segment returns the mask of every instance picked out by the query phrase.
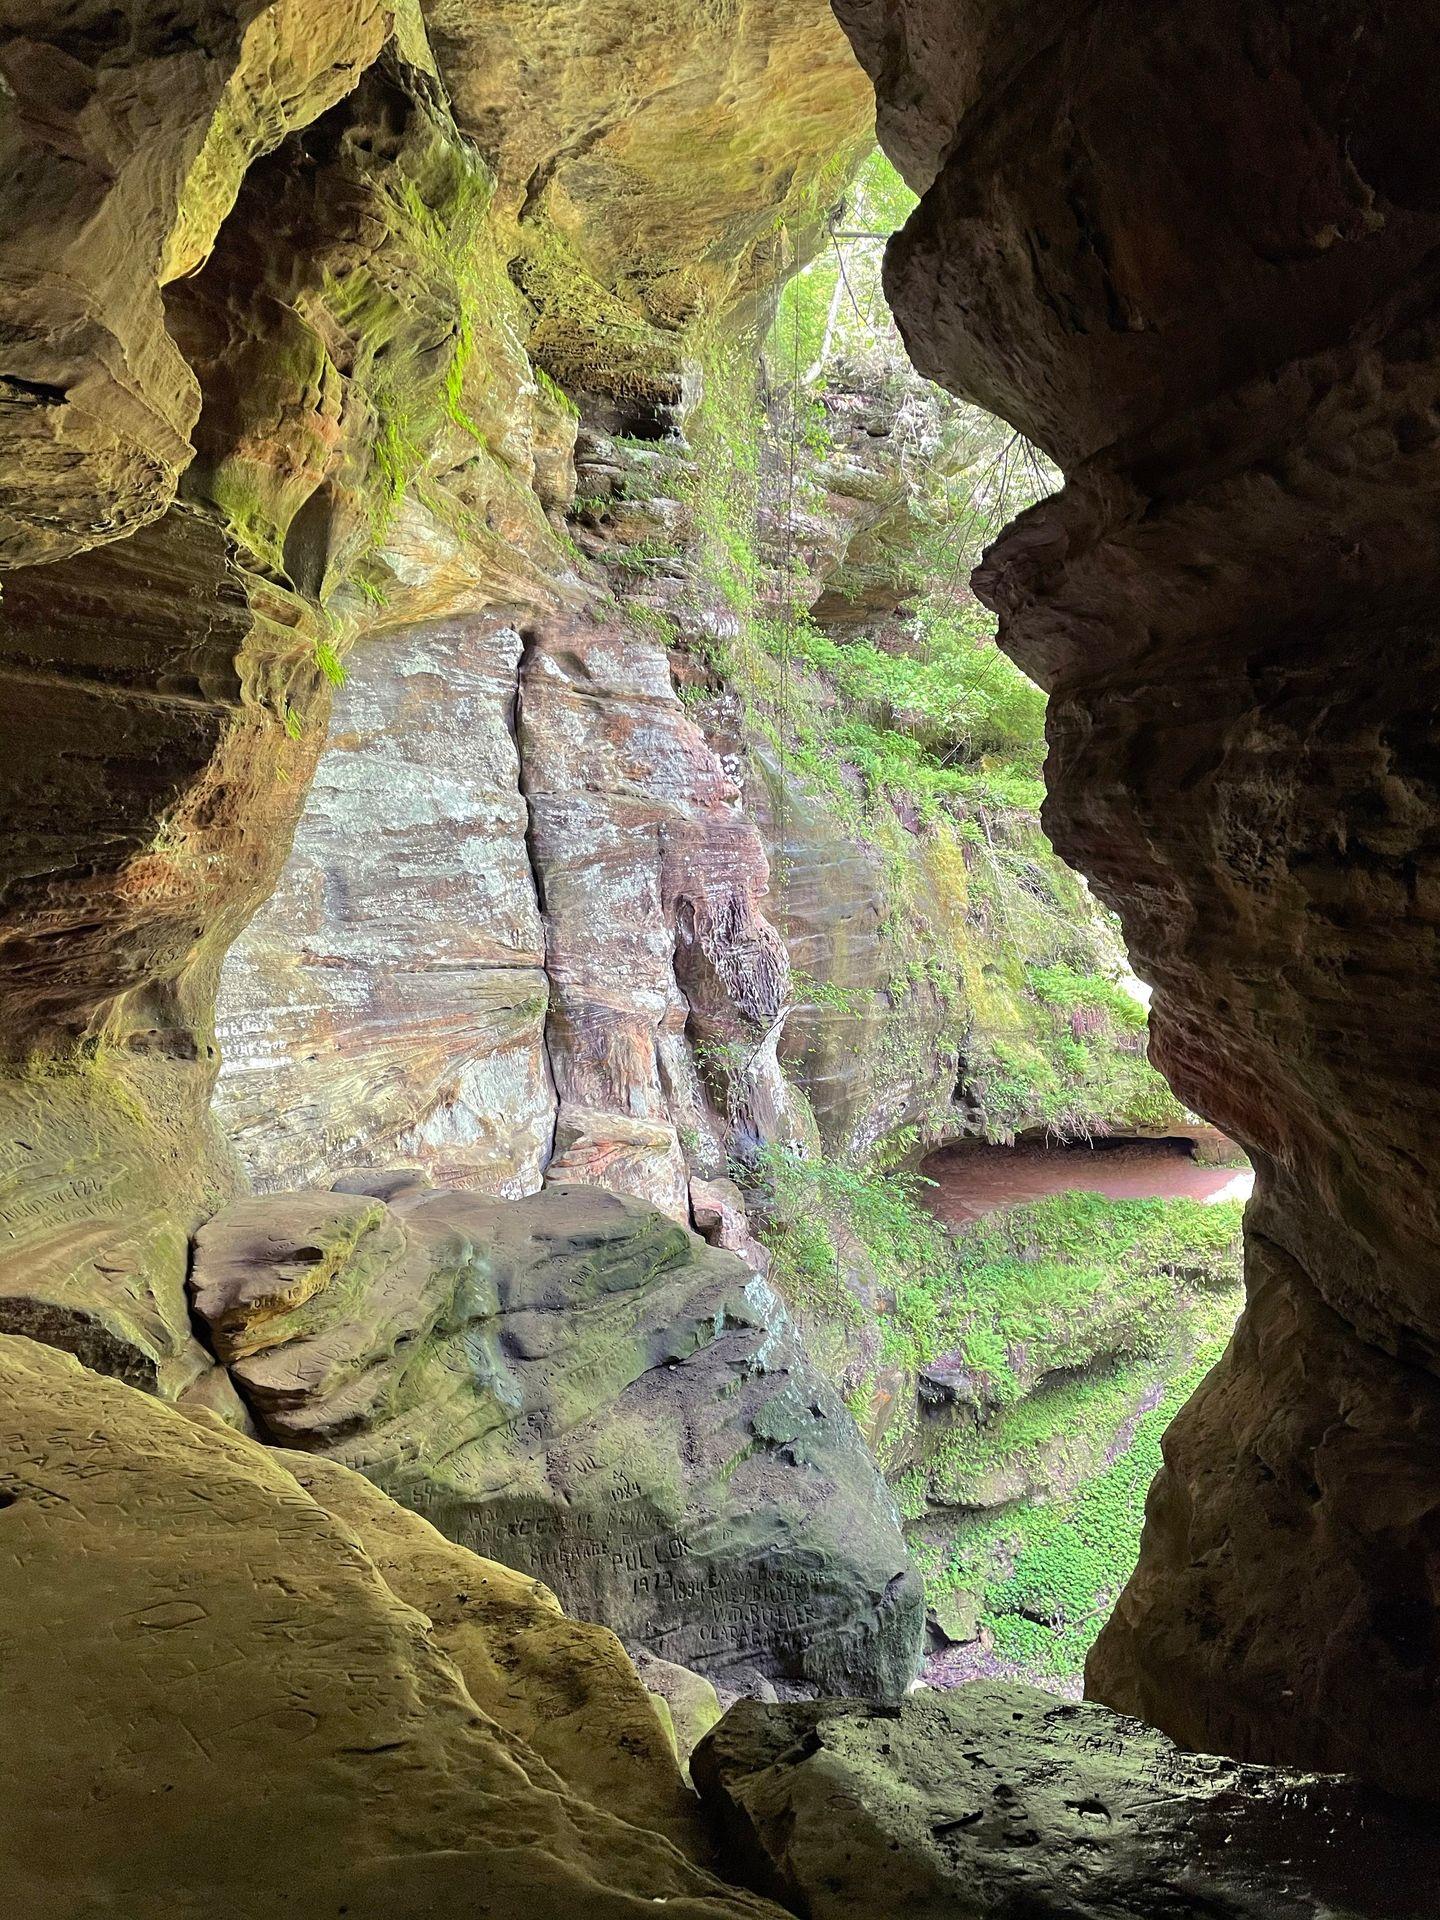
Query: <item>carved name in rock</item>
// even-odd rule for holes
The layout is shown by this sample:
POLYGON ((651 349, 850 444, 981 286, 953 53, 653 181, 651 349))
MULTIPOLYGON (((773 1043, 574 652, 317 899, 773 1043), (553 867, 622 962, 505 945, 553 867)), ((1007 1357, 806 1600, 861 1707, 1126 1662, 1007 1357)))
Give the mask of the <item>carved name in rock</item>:
POLYGON ((264 1436, 353 1465, 456 1542, 542 1578, 576 1614, 610 1625, 623 1639, 738 1690, 758 1683, 892 1698, 905 1690, 918 1658, 922 1605, 889 1495, 838 1395, 807 1364, 776 1294, 739 1261, 640 1204, 588 1188, 559 1188, 514 1203, 412 1188, 385 1202, 362 1194, 299 1194, 238 1201, 199 1232, 193 1265, 194 1306, 264 1436))

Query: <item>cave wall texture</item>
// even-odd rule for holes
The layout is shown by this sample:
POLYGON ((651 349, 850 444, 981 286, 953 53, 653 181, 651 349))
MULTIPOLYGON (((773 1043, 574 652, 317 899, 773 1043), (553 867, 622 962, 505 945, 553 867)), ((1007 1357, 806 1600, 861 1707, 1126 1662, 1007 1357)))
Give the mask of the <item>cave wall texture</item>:
MULTIPOLYGON (((457 914, 440 956, 524 1043, 533 1141, 684 1216, 693 1199, 677 1144, 673 920, 686 926, 685 992, 719 1039, 767 1034, 785 966, 762 910, 764 847, 733 825, 723 759, 680 711, 663 660, 632 652, 622 686, 616 632, 588 616, 557 510, 604 460, 546 374, 584 394, 591 418, 644 434, 684 404, 681 330, 699 312, 743 315, 812 237, 867 129, 868 92, 815 0, 597 7, 181 0, 169 7, 11 4, 0 49, 1 805, 12 827, 0 852, 0 1333, 34 1471, 0 1505, 32 1531, 76 1643, 103 1659, 109 1721, 151 1739, 127 1720, 133 1667, 94 1631, 108 1563, 143 1634, 197 1622, 154 1610, 156 1586, 211 1592, 207 1539, 174 1518, 215 1501, 263 1537, 264 1587, 293 1597, 298 1555, 316 1656, 275 1671, 245 1566, 224 1581, 251 1654, 216 1711, 232 1730, 257 1694, 282 1746, 309 1713, 340 1737, 356 1661, 397 1656, 341 1753, 343 1807, 386 1783, 401 1730, 428 1729, 418 1808, 365 1831, 356 1911, 421 1911, 471 1870, 445 1843, 511 1809, 516 1845, 545 1854, 553 1885, 506 1890, 500 1911, 632 1911, 658 1897, 687 1912, 764 1912, 656 1838, 570 1802, 518 1730, 482 1719, 451 1667, 327 1504, 325 1464, 301 1484, 245 1434, 246 1409, 193 1330, 185 1290, 191 1233, 238 1185, 209 1117, 220 962, 276 884, 328 729, 337 646, 375 635, 343 698, 360 806, 388 789, 373 723, 407 673, 516 689, 478 796, 526 830, 527 865, 487 926, 457 914), (643 845, 620 1007, 599 992, 584 889, 643 845), (114 1470, 81 1583, 52 1568, 43 1510, 114 1470), (541 959, 562 993, 563 1048, 532 1048, 541 959), (606 803, 579 819, 569 791, 583 765, 606 803), (596 674, 611 675, 620 725, 590 708, 596 674), (396 1863, 395 1824, 422 1838, 415 1875, 396 1863), (743 948, 764 993, 739 988, 729 960, 743 948)), ((1192 1744, 1268 1761, 1353 1767, 1406 1790, 1440 1794, 1440 1324, 1435 1299, 1437 795, 1434 622, 1440 113, 1428 88, 1440 31, 1420 4, 835 1, 880 96, 882 135, 924 200, 891 257, 892 296, 920 368, 1004 414, 1065 467, 1069 485, 1002 539, 981 577, 1014 655, 1052 690, 1050 832, 1118 910, 1156 998, 1154 1053, 1183 1095, 1247 1145, 1261 1172, 1249 1226, 1250 1305, 1230 1351, 1171 1433, 1139 1568, 1091 1662, 1090 1690, 1192 1744)), ((484 1157, 482 1115, 444 1042, 435 1081, 440 1170, 467 1177, 484 1157)), ((73 1802, 95 1724, 70 1675, 52 1792, 16 1791, 35 1808, 73 1802)), ((729 1113, 783 1131, 784 1092, 759 1046, 729 1113)), ((158 1912, 195 1830, 173 1816, 137 1912, 158 1912)), ((135 1826, 122 1801, 92 1871, 113 1876, 135 1826)), ((243 1749, 251 1785, 272 1773, 270 1734, 243 1749)), ((634 1710, 628 1670, 606 1644, 596 1662, 634 1710)), ((377 1006, 365 977, 350 999, 361 1028, 377 1006)), ((6 1589, 28 1634, 34 1595, 6 1589)), ((326 1874, 326 1829, 304 1873, 326 1874)))
MULTIPOLYGON (((916 1667, 923 1606, 890 1495, 837 1391, 808 1369, 780 1300, 738 1260, 687 1235, 693 1197, 675 1107, 703 1105, 681 1030, 744 1031, 752 1061, 735 1082, 772 1131, 783 1102, 774 1023, 789 963, 759 911, 766 857, 729 776, 676 697, 664 646, 635 632, 560 515, 611 442, 578 445, 577 410, 547 369, 582 387, 593 416, 658 433, 682 406, 681 340, 744 322, 818 232, 870 129, 870 88, 822 0, 594 17, 592 10, 235 7, 198 1, 164 16, 81 5, 5 18, 8 289, 21 304, 4 346, 7 742, 0 1102, 0 1326, 247 1433, 283 1430, 191 1298, 209 1287, 192 1235, 244 1181, 225 1134, 280 1187, 399 1152, 453 1182, 528 1192, 543 1166, 573 1233, 493 1344, 536 1361, 527 1386, 481 1359, 490 1290, 506 1297, 501 1206, 442 1236, 438 1258, 385 1270, 263 1210, 254 1284, 299 1295, 297 1376, 318 1410, 284 1430, 318 1451, 340 1400, 373 1406, 375 1481, 408 1450, 453 1457, 441 1483, 399 1477, 402 1495, 505 1543, 546 1534, 571 1602, 718 1672, 897 1695, 916 1667), (589 1410, 642 1478, 546 1451, 589 1410), (471 1428, 401 1434, 406 1401, 470 1390, 471 1428), (215 1019, 227 951, 275 887, 303 814, 299 848, 215 1019), (653 1202, 611 1248, 613 1196, 566 1188, 612 1185, 653 1202), (223 1032, 240 1087, 211 1124, 223 1032), (587 1480, 591 1504, 567 1532, 563 1472, 587 1480), (565 1317, 586 1282, 602 1296, 585 1338, 565 1317), (319 807, 305 802, 343 688, 319 807)), ((721 1191, 715 1232, 744 1239, 721 1191)))
POLYGON ((1155 985, 1152 1053, 1183 1097, 1245 1143, 1260 1174, 1247 1228, 1249 1304, 1229 1352, 1170 1430, 1138 1569, 1090 1660, 1088 1691, 1198 1745, 1260 1759, 1358 1767, 1409 1791, 1440 1792, 1440 1427, 1435 956, 1440 893, 1435 617, 1440 390, 1436 351, 1440 168, 1434 72, 1440 25, 1424 4, 1012 4, 837 0, 836 10, 878 86, 881 138, 924 198, 887 263, 894 308, 920 370, 1002 413, 1063 465, 1067 488, 1013 525, 988 556, 978 590, 1002 615, 1002 645, 1051 691, 1048 831, 1121 915, 1138 970, 1155 985))
MULTIPOLYGON (((574 412, 537 365, 573 375, 578 354, 596 405, 645 419, 678 400, 677 328, 700 312, 742 310, 818 224, 869 125, 869 91, 830 15, 813 0, 782 0, 748 9, 742 34, 728 8, 656 7, 598 30, 587 9, 461 8, 191 0, 171 9, 20 5, 5 12, 3 501, 4 849, 0 1029, 3 1033, 0 1318, 166 1395, 211 1392, 238 1417, 190 1329, 183 1291, 187 1234, 235 1184, 207 1115, 216 1072, 214 998, 221 957, 276 882, 325 736, 338 651, 359 628, 416 629, 565 604, 568 553, 545 513, 573 490, 574 412), (544 67, 574 81, 536 101, 530 54, 543 41, 544 67)), ((522 974, 536 941, 533 906, 507 942, 522 974)), ((673 1137, 668 1201, 686 1205, 673 1137)), ((583 1083, 573 1140, 585 1143, 583 1083)))

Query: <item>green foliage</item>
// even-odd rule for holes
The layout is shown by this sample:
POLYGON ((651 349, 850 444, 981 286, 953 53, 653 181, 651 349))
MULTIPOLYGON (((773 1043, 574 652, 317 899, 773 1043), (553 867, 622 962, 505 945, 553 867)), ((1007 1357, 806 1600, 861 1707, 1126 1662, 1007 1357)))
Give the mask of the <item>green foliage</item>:
POLYGON ((798 1001, 822 1007, 847 1015, 860 1011, 867 996, 859 990, 846 988, 834 982, 817 979, 792 966, 791 979, 792 991, 798 1001))
POLYGON ((482 162, 458 147, 441 142, 388 171, 381 182, 396 245, 411 266, 403 282, 361 269, 326 282, 325 305, 352 337, 352 390, 368 404, 372 424, 364 475, 374 544, 382 542, 394 515, 425 468, 447 422, 483 446, 483 433, 462 402, 467 373, 474 360, 487 297, 477 263, 487 257, 483 228, 494 185, 482 162), (454 317, 438 358, 433 340, 420 336, 415 317, 428 308, 454 317))
MULTIPOLYGON (((1009 798, 1033 810, 1042 791, 1039 775, 1043 749, 1044 695, 995 647, 978 604, 968 600, 960 609, 931 617, 913 651, 884 651, 867 638, 841 643, 803 617, 756 617, 752 638, 768 659, 792 677, 782 718, 792 726, 796 748, 823 754, 838 747, 841 760, 861 775, 869 800, 906 799, 919 803, 930 818, 948 800, 962 813, 987 786, 992 794, 1006 778, 1020 786, 1009 798), (802 674, 808 679, 796 692, 795 679, 802 674)), ((773 678, 755 691, 778 708, 783 703, 773 678)))
POLYGON ((1026 968, 1031 989, 1042 1002, 1068 1013, 1084 1011, 1105 1014, 1119 1026, 1143 1032, 1148 1022, 1144 1005, 1115 981, 1098 975, 1080 972, 1062 962, 1047 965, 1032 965, 1026 968))
MULTIPOLYGON (((897 1071, 911 1039, 910 1009, 918 992, 940 1001, 951 1024, 946 1047, 966 1059, 968 1095, 996 1140, 1037 1125, 1068 1139, 1129 1125, 1174 1123, 1182 1111, 1143 1057, 1143 1015, 1119 989, 1095 1007, 1061 1004, 1055 968, 1114 984, 1124 964, 1116 929, 1049 849, 1040 827, 1045 697, 995 645, 994 623, 964 584, 986 540, 1054 478, 1001 424, 944 396, 912 374, 880 308, 861 401, 889 380, 895 425, 881 476, 858 480, 848 454, 832 474, 832 405, 846 418, 845 362, 831 399, 800 377, 805 348, 802 274, 766 342, 762 383, 750 355, 732 341, 705 351, 703 403, 691 422, 692 452, 676 479, 697 530, 700 568, 734 618, 705 654, 719 678, 742 697, 780 819, 791 804, 833 816, 836 836, 865 843, 878 855, 887 895, 883 919, 890 1021, 873 995, 852 1010, 897 1071), (828 585, 866 605, 899 604, 881 632, 867 621, 821 627, 809 610, 821 587, 803 571, 805 516, 830 487, 880 487, 882 515, 828 585)), ((904 192, 879 162, 861 177, 868 209, 841 222, 892 219, 904 192)), ((787 875, 783 858, 774 873, 783 925, 787 875)))
POLYGON ((347 671, 333 643, 325 638, 317 638, 314 644, 315 661, 325 679, 336 688, 343 686, 347 679, 347 671))
POLYGON ((805 1308, 840 1313, 850 1325, 863 1325, 868 1317, 847 1281, 847 1263, 842 1243, 848 1240, 864 1255, 879 1291, 895 1293, 917 1273, 938 1290, 954 1261, 950 1236, 919 1200, 919 1178, 899 1172, 885 1174, 848 1167, 828 1158, 802 1159, 781 1148, 767 1148, 746 1176, 763 1180, 772 1195, 771 1213, 761 1232, 772 1256, 772 1277, 785 1295, 805 1308))
POLYGON ((877 147, 859 170, 817 256, 788 282, 780 297, 774 340, 782 340, 802 374, 818 380, 832 361, 872 351, 877 332, 889 341, 894 331, 879 278, 884 238, 903 224, 918 201, 886 157, 877 147))
POLYGON ((945 1271, 916 1270, 898 1286, 888 1340, 893 1354, 923 1364, 942 1355, 954 1356, 973 1373, 979 1398, 994 1407, 1012 1404, 1038 1374, 1085 1364, 1099 1352, 1151 1353, 1165 1323, 1167 1307, 1181 1289, 1222 1287, 1237 1271, 1241 1208, 1238 1204, 1210 1205, 1185 1199, 1110 1200, 1093 1193, 1072 1190, 985 1217, 956 1239, 945 1271))
MULTIPOLYGON (((916 1545, 916 1558, 933 1591, 962 1590, 981 1596, 980 1619, 993 1637, 995 1654, 1041 1677, 1074 1678, 1138 1555, 1146 1490, 1161 1465, 1160 1441, 1165 1429, 1222 1353, 1239 1303, 1235 1292, 1222 1292, 1206 1301, 1190 1328, 1191 1356, 1170 1371, 1156 1403, 1134 1414, 1121 1433, 1114 1459, 1080 1484, 1069 1497, 1040 1504, 1021 1504, 966 1518, 948 1545, 921 1538, 916 1545)), ((1141 1370, 1131 1368, 1095 1384, 1087 1405, 1082 1390, 1038 1409, 1034 1418, 1087 1427, 1102 1445, 1124 1407, 1144 1406, 1136 1393, 1141 1370)), ((1151 1367, 1152 1379, 1165 1370, 1151 1367)))
POLYGON ((940 1293, 955 1262, 948 1233, 920 1201, 920 1179, 911 1173, 879 1173, 820 1157, 810 1161, 772 1145, 744 1173, 770 1191, 770 1209, 760 1224, 760 1236, 770 1251, 770 1278, 805 1319, 864 1330, 871 1318, 854 1285, 856 1255, 866 1268, 866 1278, 879 1298, 895 1298, 904 1287, 917 1282, 940 1293))
POLYGON ((690 509, 694 521, 698 567, 742 623, 755 619, 761 574, 756 538, 760 491, 760 450, 766 427, 756 365, 744 342, 720 341, 706 344, 699 358, 704 400, 692 423, 689 457, 677 479, 677 491, 690 509))

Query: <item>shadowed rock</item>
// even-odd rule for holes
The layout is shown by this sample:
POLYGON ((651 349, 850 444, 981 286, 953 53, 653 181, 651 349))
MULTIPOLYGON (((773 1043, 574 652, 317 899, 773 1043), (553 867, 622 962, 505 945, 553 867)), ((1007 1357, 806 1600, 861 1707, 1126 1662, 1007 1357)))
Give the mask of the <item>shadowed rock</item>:
POLYGON ((205 1418, 198 1421, 29 1340, 0 1341, 0 1645, 5 1646, 5 1741, 0 1752, 0 1863, 10 1911, 27 1920, 67 1920, 102 1911, 140 1920, 346 1913, 350 1920, 418 1920, 483 1912, 500 1920, 635 1920, 658 1909, 691 1920, 779 1920, 774 1909, 713 1881, 667 1839, 684 1790, 632 1670, 612 1638, 562 1619, 544 1593, 520 1594, 512 1577, 442 1542, 339 1468, 313 1463, 308 1493, 269 1451, 205 1418), (656 1829, 628 1824, 649 1790, 656 1829))
POLYGON ((843 1701, 782 1705, 742 1700, 698 1747, 691 1763, 696 1783, 732 1846, 731 1864, 811 1920, 1170 1920, 1418 1920, 1432 1911, 1440 1838, 1427 1814, 1347 1778, 1288 1773, 1180 1752, 1155 1731, 1097 1706, 1063 1703, 1023 1685, 979 1682, 947 1695, 916 1694, 891 1711, 843 1701))

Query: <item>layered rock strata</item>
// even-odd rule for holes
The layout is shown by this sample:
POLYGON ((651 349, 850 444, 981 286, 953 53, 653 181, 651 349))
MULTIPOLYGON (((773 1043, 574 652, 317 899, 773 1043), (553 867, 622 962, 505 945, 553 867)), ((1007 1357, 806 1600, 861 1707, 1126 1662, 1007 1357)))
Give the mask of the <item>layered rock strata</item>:
POLYGON ((286 1906, 398 1920, 474 1909, 478 1888, 490 1913, 525 1920, 587 1912, 615 1920, 665 1907, 692 1920, 774 1920, 780 1909, 714 1881, 675 1844, 691 1827, 684 1787, 646 1696, 611 1636, 564 1620, 546 1593, 446 1543, 339 1467, 305 1461, 308 1491, 275 1455, 204 1416, 196 1421, 29 1340, 2 1337, 0 1361, 8 1423, 0 1481, 0 1614, 7 1651, 6 1744, 0 1762, 1 1845, 10 1904, 28 1920, 65 1920, 106 1907, 145 1920, 223 1912, 257 1920, 286 1906))
MULTIPOLYGON (((586 78, 538 117, 521 46, 540 29, 534 10, 183 0, 157 20, 143 7, 10 8, 1 34, 5 347, 0 379, 0 560, 9 569, 0 649, 6 699, 0 996, 6 1069, 0 1084, 0 1201, 17 1255, 0 1267, 0 1324, 36 1332, 174 1398, 209 1371, 184 1316, 183 1242, 234 1180, 209 1131, 215 979, 222 955, 275 882, 322 741, 340 654, 360 630, 421 628, 564 603, 570 554, 545 517, 573 488, 574 415, 526 349, 581 352, 608 400, 635 395, 636 353, 657 351, 698 310, 742 306, 829 204, 824 171, 865 132, 868 92, 821 0, 778 0, 734 23, 707 14, 629 36, 623 62, 576 11, 544 21, 552 53, 586 78), (659 232, 639 210, 635 107, 659 166, 684 127, 692 218, 659 232)), ((527 992, 485 979, 484 936, 455 956, 495 1034, 456 1041, 452 1072, 410 1059, 427 1095, 410 1125, 461 1176, 484 1162, 482 1067, 534 1019, 527 992)), ((379 983, 316 936, 305 953, 347 972, 338 1015, 296 968, 277 997, 297 1042, 312 1006, 394 1084, 384 1000, 411 995, 418 1026, 443 1018, 418 980, 379 983)), ((282 1147, 289 1166, 313 1164, 315 1132, 349 1142, 361 1129, 347 1112, 314 1126, 293 1081, 267 1091, 294 1114, 282 1147)), ((523 1076, 532 1162, 545 1140, 545 1072, 531 1059, 523 1076)), ((248 1127, 263 1101, 253 1076, 240 1115, 248 1127)), ((393 1134, 394 1102, 381 1087, 372 1102, 393 1134)))
POLYGON ((1153 1053, 1184 1098, 1244 1143, 1259 1171, 1249 1227, 1252 1304, 1232 1349, 1173 1428, 1137 1575, 1091 1660, 1091 1689, 1188 1739, 1261 1759, 1362 1768, 1398 1787, 1440 1793, 1434 1734, 1440 1685, 1437 1470, 1427 1425, 1440 1357, 1433 1275, 1440 1243, 1430 1151, 1438 1123, 1433 951, 1437 920, 1433 592, 1440 555, 1430 502, 1440 478, 1434 257, 1440 226, 1435 103, 1417 82, 1440 48, 1429 8, 1211 4, 1176 12, 1120 3, 1047 13, 836 3, 883 96, 881 131, 925 198, 890 258, 889 289, 917 364, 1004 415, 1065 465, 1070 484, 1003 538, 979 577, 1010 652, 1051 689, 1049 832, 1121 914, 1138 969, 1154 984, 1153 1053), (1261 1570, 1241 1545, 1265 1537, 1261 1570))
POLYGON ((770 867, 735 768, 677 697, 670 645, 677 614, 698 626, 716 619, 714 588, 702 578, 691 508, 668 492, 693 464, 685 444, 634 446, 587 426, 576 443, 577 529, 586 562, 565 581, 565 604, 400 631, 365 642, 336 701, 332 744, 277 890, 234 949, 222 980, 218 1028, 226 1059, 216 1103, 255 1184, 270 1189, 354 1165, 418 1164, 442 1183, 513 1194, 577 1179, 633 1194, 688 1223, 692 1181, 723 1176, 730 1157, 806 1131, 777 1054, 792 995, 788 950, 765 912, 770 867), (662 532, 669 548, 667 570, 635 563, 662 532))
POLYGON ((529 820, 512 728, 523 639, 515 626, 493 615, 471 615, 369 639, 355 653, 336 703, 329 742, 279 885, 233 950, 222 977, 217 1023, 224 1059, 216 1110, 255 1186, 282 1189, 321 1180, 340 1166, 403 1162, 424 1166, 438 1182, 513 1194, 534 1191, 551 1156, 557 1102, 544 1038, 549 997, 544 930, 527 843, 529 820))
POLYGON ((400 1187, 387 1203, 361 1194, 279 1195, 236 1202, 200 1230, 191 1274, 195 1308, 263 1437, 356 1468, 451 1539, 543 1579, 577 1615, 610 1625, 625 1641, 739 1691, 761 1685, 898 1697, 918 1664, 922 1601, 887 1490, 837 1394, 807 1363, 778 1297, 738 1260, 637 1203, 584 1188, 556 1188, 512 1202, 400 1187))

